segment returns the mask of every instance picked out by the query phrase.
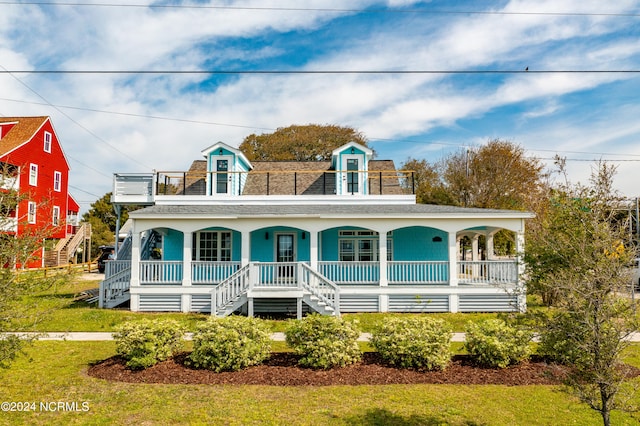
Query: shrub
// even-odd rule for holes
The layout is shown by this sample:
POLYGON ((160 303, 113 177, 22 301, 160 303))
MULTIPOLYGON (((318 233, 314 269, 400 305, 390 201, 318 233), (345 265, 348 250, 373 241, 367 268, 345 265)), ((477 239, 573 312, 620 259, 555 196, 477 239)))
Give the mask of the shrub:
POLYGON ((531 342, 532 334, 522 328, 508 325, 505 321, 498 319, 490 319, 477 323, 468 322, 466 330, 465 348, 479 365, 492 368, 504 368, 510 365, 519 363, 527 359, 531 353, 531 342))
POLYGON ((183 341, 183 328, 179 323, 173 320, 156 321, 145 320, 140 322, 130 322, 122 324, 116 327, 116 331, 113 335, 116 345, 116 352, 127 361, 126 365, 132 369, 144 369, 152 366, 171 357, 181 349, 183 341))
POLYGON ((374 330, 372 334, 371 343, 385 361, 400 368, 408 368, 432 370, 444 370, 451 359, 450 343, 451 335, 451 329, 445 321, 426 316, 419 317, 393 317, 385 319, 384 323, 374 330))
POLYGON ((329 369, 337 366, 342 367, 360 361, 362 354, 357 343, 360 333, 355 322, 349 322, 336 317, 313 314, 299 320, 294 320, 285 333, 287 344, 293 349, 296 354, 302 356, 299 360, 299 365, 316 369, 329 369))
POLYGON ((231 316, 223 318, 212 318, 197 326, 193 336, 193 350, 189 357, 190 364, 197 368, 205 368, 216 372, 229 371, 236 371, 254 365, 260 364, 270 355, 271 347, 270 331, 264 321, 257 318, 250 318, 238 316, 231 316))

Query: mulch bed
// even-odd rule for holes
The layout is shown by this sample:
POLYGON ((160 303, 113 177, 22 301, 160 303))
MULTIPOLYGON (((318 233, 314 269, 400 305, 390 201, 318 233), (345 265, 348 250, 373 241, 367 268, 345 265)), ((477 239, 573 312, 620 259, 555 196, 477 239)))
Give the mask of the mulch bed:
MULTIPOLYGON (((186 384, 210 384, 296 386, 364 385, 413 384, 460 384, 469 385, 492 384, 512 386, 525 385, 552 385, 559 384, 565 371, 564 367, 547 363, 540 359, 536 359, 505 369, 492 369, 480 368, 472 364, 468 357, 460 355, 454 357, 446 370, 437 372, 426 372, 397 368, 386 365, 376 352, 365 352, 361 362, 347 367, 327 370, 314 370, 298 367, 296 354, 289 353, 274 353, 261 365, 247 368, 241 371, 217 373, 188 367, 184 364, 189 353, 182 353, 169 360, 142 371, 133 371, 127 368, 123 359, 116 355, 89 367, 88 376, 113 381, 136 383, 186 384)), ((634 375, 639 375, 639 370, 634 375)))

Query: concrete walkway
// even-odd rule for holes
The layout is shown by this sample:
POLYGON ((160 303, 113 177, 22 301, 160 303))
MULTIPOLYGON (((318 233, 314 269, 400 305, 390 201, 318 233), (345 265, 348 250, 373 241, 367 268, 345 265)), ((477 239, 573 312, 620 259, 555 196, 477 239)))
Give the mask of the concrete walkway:
MULTIPOLYGON (((113 340, 112 332, 51 332, 41 333, 19 332, 3 333, 6 335, 15 335, 27 337, 34 337, 42 341, 106 341, 113 340)), ((285 341, 285 336, 283 332, 276 332, 271 335, 272 341, 285 341)), ((453 333, 452 342, 464 342, 464 333, 453 333)), ((358 340, 364 342, 369 341, 371 337, 371 333, 362 333, 358 340)), ((191 340, 194 333, 185 333, 185 340, 191 340)))
MULTIPOLYGON (((108 341, 113 339, 111 332, 52 332, 40 333, 18 332, 10 332, 3 335, 15 335, 29 337, 35 337, 42 341, 108 341)), ((465 338, 465 333, 453 333, 451 342, 464 342, 465 338)), ((271 335, 272 341, 285 341, 285 335, 281 332, 276 332, 271 335)), ((632 342, 640 342, 640 332, 635 332, 627 339, 632 342)), ((362 333, 358 340, 364 342, 369 341, 371 337, 371 333, 362 333)), ((185 333, 185 340, 191 340, 194 333, 185 333)))

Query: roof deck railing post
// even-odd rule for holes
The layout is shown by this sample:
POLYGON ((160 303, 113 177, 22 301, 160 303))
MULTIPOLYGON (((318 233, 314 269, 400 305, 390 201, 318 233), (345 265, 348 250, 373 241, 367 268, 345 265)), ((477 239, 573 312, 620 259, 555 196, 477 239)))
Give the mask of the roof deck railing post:
POLYGON ((412 194, 416 195, 415 194, 415 186, 414 171, 411 172, 412 188, 412 194))
POLYGON ((182 191, 183 195, 186 195, 186 188, 187 172, 184 172, 183 175, 183 187, 182 191))
POLYGON ((383 175, 381 170, 379 173, 379 183, 380 187, 379 190, 379 194, 382 195, 383 193, 383 175))
POLYGON ((270 195, 270 174, 268 171, 266 174, 266 195, 270 195))
POLYGON ((294 195, 297 195, 297 172, 294 172, 294 195))
POLYGON ((323 178, 322 182, 323 188, 323 195, 326 195, 326 172, 323 172, 323 178))

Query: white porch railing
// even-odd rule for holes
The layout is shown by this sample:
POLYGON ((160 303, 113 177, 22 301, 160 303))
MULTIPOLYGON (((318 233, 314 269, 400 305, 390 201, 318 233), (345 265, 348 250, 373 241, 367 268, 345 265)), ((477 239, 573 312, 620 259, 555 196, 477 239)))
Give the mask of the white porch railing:
POLYGON ((318 298, 322 302, 334 310, 334 316, 340 316, 340 308, 339 287, 333 283, 324 276, 319 273, 306 264, 301 264, 302 283, 302 287, 310 293, 318 298))
POLYGON ((458 282, 461 284, 516 284, 518 280, 518 273, 517 262, 514 260, 506 261, 460 261, 457 263, 458 267, 458 282))
POLYGON ((195 285, 216 285, 231 276, 240 269, 241 263, 239 262, 220 262, 198 261, 192 261, 192 283, 195 285))
POLYGON ((448 270, 449 266, 449 261, 389 261, 387 268, 388 284, 435 284, 444 285, 448 284, 449 278, 448 270))
POLYGON ((212 291, 212 313, 219 314, 224 309, 231 305, 243 295, 246 294, 250 286, 250 279, 251 265, 246 265, 216 286, 212 291))
POLYGON ((120 299, 130 289, 131 271, 131 266, 129 261, 121 261, 113 260, 105 263, 105 279, 100 283, 99 290, 99 307, 111 307, 112 303, 120 299))
POLYGON ((140 261, 140 285, 182 285, 183 269, 183 261, 140 261))
POLYGON ((379 262, 372 261, 370 262, 351 262, 329 261, 318 262, 318 271, 327 278, 335 283, 340 284, 369 285, 378 285, 380 281, 379 266, 379 262))
POLYGON ((252 285, 263 287, 298 287, 299 271, 299 262, 257 262, 253 264, 256 269, 252 285))

